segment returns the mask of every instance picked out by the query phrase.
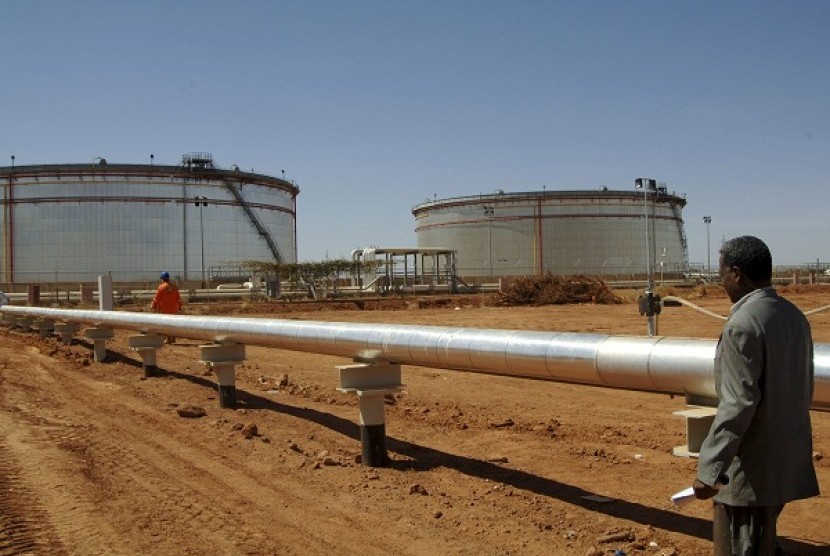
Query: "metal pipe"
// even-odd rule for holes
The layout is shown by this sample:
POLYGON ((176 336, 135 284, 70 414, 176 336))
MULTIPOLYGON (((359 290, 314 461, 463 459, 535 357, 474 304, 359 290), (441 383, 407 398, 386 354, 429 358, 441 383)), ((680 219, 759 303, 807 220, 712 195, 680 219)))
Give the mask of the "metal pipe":
MULTIPOLYGON (((585 333, 548 332, 405 325, 309 321, 155 314, 114 311, 71 310, 4 305, 0 309, 3 314, 81 323, 217 342, 230 342, 367 360, 383 360, 401 364, 421 366, 669 394, 715 397, 713 366, 716 341, 708 339, 627 336, 585 333)), ((830 410, 830 344, 815 344, 815 384, 813 409, 830 410)))

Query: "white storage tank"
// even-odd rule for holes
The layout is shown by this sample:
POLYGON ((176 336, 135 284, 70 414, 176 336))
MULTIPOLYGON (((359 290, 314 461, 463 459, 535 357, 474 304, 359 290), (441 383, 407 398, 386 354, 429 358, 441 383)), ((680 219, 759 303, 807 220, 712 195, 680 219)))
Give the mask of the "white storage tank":
POLYGON ((245 260, 296 262, 296 198, 300 190, 293 182, 262 174, 215 167, 208 153, 190 153, 178 166, 125 164, 111 164, 100 158, 91 163, 0 167, 3 190, 2 233, 2 271, 0 281, 8 283, 72 282, 93 280, 99 275, 110 272, 114 281, 155 281, 162 269, 178 280, 199 280, 214 267, 225 267, 245 260))
POLYGON ((541 274, 547 272, 563 275, 597 275, 615 278, 644 277, 649 262, 656 277, 662 272, 679 276, 688 266, 688 254, 682 216, 685 199, 661 186, 649 191, 578 190, 572 191, 497 192, 493 194, 431 200, 416 206, 411 210, 416 220, 417 245, 424 248, 438 246, 457 251, 457 274, 463 278, 482 278, 541 274), (647 255, 646 220, 649 224, 648 238, 653 251, 647 255))

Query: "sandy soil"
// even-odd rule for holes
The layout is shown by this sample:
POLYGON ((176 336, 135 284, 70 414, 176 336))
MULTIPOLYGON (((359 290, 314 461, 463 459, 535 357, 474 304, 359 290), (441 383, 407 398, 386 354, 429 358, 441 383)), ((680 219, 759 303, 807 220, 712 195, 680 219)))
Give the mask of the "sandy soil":
MULTIPOLYGON (((388 446, 392 462, 389 468, 370 469, 357 463, 360 449, 356 399, 338 392, 335 366, 349 363, 344 359, 252 347, 237 374, 239 410, 219 409, 215 378, 198 361, 198 341, 183 339, 159 352, 160 377, 144 379, 139 358, 126 347, 126 332, 119 332, 104 363, 93 362, 90 345, 81 339, 66 347, 56 339, 0 328, 0 555, 259 555, 292 554, 529 555, 641 554, 710 555, 711 505, 700 501, 678 510, 669 503, 669 495, 691 483, 696 461, 672 456, 672 447, 685 443, 683 420, 671 413, 684 408, 683 398, 405 366, 405 391, 387 406, 388 446), (204 418, 182 418, 176 410, 186 405, 203 407, 204 418)), ((500 308, 480 305, 476 298, 459 298, 440 307, 408 300, 396 310, 361 310, 346 302, 333 309, 295 303, 282 318, 453 325, 517 329, 646 334, 646 323, 634 304, 500 308)), ((813 412, 816 464, 824 495, 786 506, 779 530, 793 554, 830 555, 830 413, 813 412)), ((716 338, 723 322, 682 307, 671 307, 660 318, 660 335, 716 338)), ((830 289, 803 289, 786 294, 804 310, 830 304, 830 289)), ((191 306, 188 313, 276 313, 275 305, 191 306)), ((830 342, 830 310, 811 317, 816 342, 830 342)), ((711 293, 693 302, 724 315, 728 311, 728 299, 711 293)))

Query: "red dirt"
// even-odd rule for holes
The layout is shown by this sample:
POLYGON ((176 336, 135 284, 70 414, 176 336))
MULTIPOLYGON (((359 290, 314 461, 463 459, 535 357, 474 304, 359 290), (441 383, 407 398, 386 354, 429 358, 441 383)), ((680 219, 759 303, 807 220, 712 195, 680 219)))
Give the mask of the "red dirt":
MULTIPOLYGON (((99 555, 448 554, 580 555, 612 553, 710 555, 711 506, 701 501, 677 510, 667 498, 692 482, 696 462, 672 456, 672 447, 684 443, 684 421, 671 413, 684 408, 684 400, 667 396, 405 366, 405 391, 386 407, 391 467, 373 470, 355 462, 360 452, 356 399, 338 392, 335 366, 349 363, 341 358, 248 347, 248 360, 236 371, 240 410, 219 409, 214 377, 198 361, 198 341, 182 339, 158 353, 161 376, 144 380, 138 355, 126 348, 126 332, 118 332, 107 362, 94 363, 89 344, 81 339, 72 345, 0 328, 0 555, 99 555), (184 419, 176 410, 188 405, 204 408, 206 417, 184 419)), ((645 334, 647 324, 634 303, 505 308, 488 306, 489 297, 398 299, 393 310, 382 310, 385 302, 340 303, 336 306, 292 304, 285 318, 630 334, 645 334)), ((778 531, 796 555, 830 554, 830 499, 825 495, 786 506, 778 531)), ((665 308, 659 322, 661 335, 716 338, 723 323, 684 307, 665 308)), ((816 464, 823 492, 830 486, 830 413, 813 412, 816 464)), ((287 310, 275 304, 189 306, 188 313, 259 314, 277 318, 287 310)), ((830 304, 830 288, 810 288, 786 294, 804 310, 830 304)), ((830 342, 830 310, 810 316, 816 342, 830 342)), ((715 289, 692 301, 721 314, 728 312, 728 300, 715 289)))

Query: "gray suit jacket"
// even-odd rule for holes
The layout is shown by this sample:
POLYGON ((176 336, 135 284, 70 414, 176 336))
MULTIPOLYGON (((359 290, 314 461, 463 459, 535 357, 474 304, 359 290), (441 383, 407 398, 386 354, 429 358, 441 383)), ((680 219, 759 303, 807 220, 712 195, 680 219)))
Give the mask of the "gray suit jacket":
POLYGON ((715 497, 716 501, 735 506, 772 506, 817 495, 819 490, 812 459, 812 437, 809 408, 812 400, 814 367, 813 348, 810 326, 802 312, 770 287, 752 291, 735 304, 718 343, 714 368, 719 404, 715 419, 700 452, 697 477, 705 484, 713 485, 724 472, 730 480, 715 497))

